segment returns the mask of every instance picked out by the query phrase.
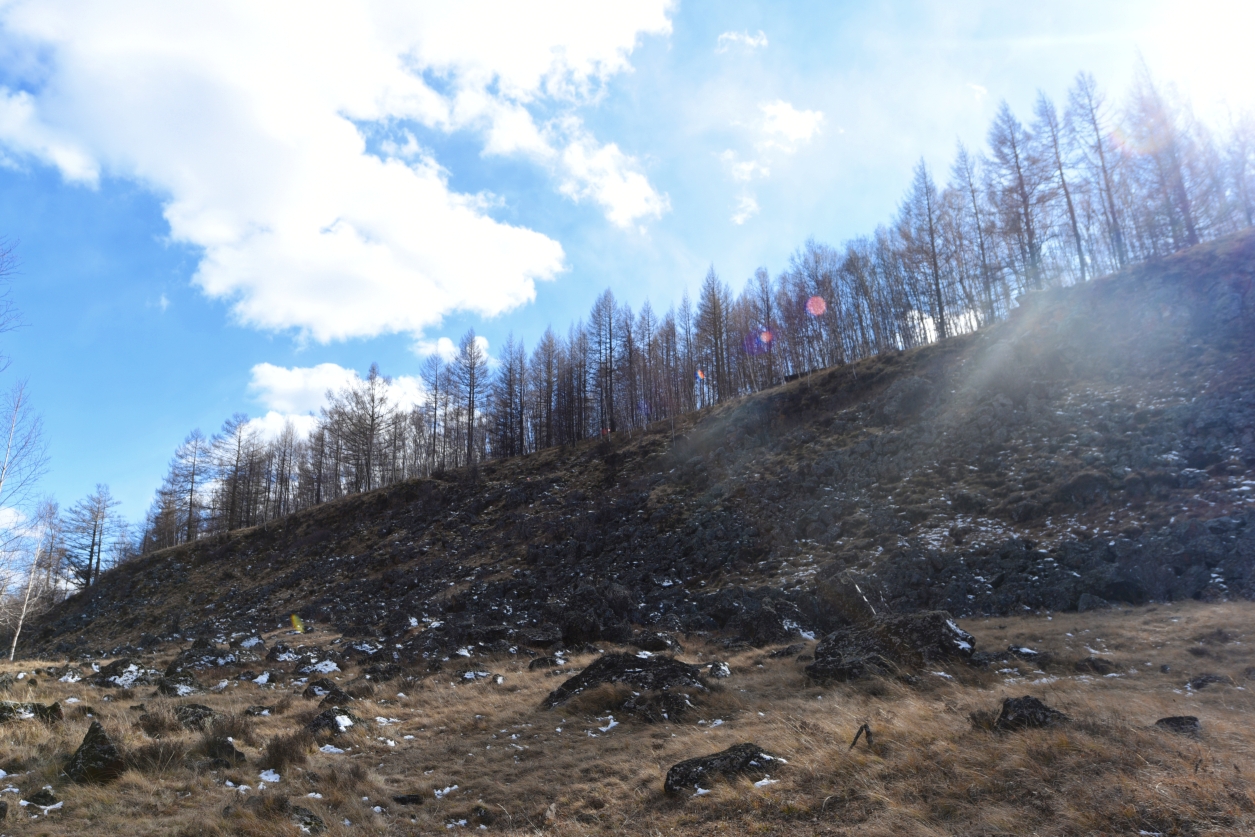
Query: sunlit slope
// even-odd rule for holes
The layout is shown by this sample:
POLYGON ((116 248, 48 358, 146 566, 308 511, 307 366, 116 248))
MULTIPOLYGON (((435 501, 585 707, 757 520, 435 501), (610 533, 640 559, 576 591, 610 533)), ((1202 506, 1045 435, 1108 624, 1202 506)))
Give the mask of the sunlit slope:
POLYGON ((1251 597, 1255 479, 1255 358, 1253 354, 1255 235, 1215 242, 1087 285, 1029 295, 1011 320, 973 334, 828 370, 644 433, 557 450, 348 498, 270 526, 209 539, 137 560, 106 575, 97 586, 61 605, 30 632, 40 651, 66 652, 152 644, 157 638, 271 629, 294 613, 339 631, 400 645, 406 656, 467 643, 615 639, 637 626, 726 632, 757 644, 828 627, 841 617, 821 581, 847 572, 865 584, 878 608, 943 607, 959 615, 1098 607, 1115 600, 1251 597))

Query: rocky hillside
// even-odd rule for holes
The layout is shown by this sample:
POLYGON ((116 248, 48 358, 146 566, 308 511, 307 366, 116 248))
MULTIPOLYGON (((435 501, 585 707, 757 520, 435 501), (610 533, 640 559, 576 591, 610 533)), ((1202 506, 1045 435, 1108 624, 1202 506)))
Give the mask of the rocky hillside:
POLYGON ((1114 602, 1255 597, 1255 234, 1224 240, 1076 288, 1031 294, 1009 322, 930 346, 831 369, 647 432, 487 465, 327 504, 264 529, 249 530, 154 554, 116 569, 34 625, 27 653, 78 653, 148 647, 173 637, 221 637, 272 630, 292 615, 413 661, 473 644, 491 649, 622 640, 645 628, 705 632, 758 646, 833 627, 855 606, 885 611, 944 609, 958 615, 1087 609, 1114 602))

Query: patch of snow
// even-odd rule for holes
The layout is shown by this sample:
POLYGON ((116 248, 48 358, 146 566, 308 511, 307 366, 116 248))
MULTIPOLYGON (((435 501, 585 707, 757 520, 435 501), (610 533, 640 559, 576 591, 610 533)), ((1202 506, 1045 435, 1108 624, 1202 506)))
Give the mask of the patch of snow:
POLYGON ((273 784, 281 782, 281 775, 273 770, 264 770, 259 775, 260 782, 261 781, 273 784))
POLYGON ((469 658, 472 654, 471 649, 464 647, 458 649, 455 653, 457 655, 469 658))
POLYGON ((713 792, 709 789, 704 789, 699 786, 695 786, 695 793, 692 795, 695 797, 699 797, 713 792))
MULTIPOLYGON (((70 697, 65 699, 65 703, 72 704, 79 703, 81 699, 74 697, 70 697)), ((0 770, 0 777, 3 777, 4 773, 0 770)))
POLYGON ((330 660, 325 660, 313 666, 312 670, 322 674, 327 674, 340 671, 338 665, 334 662, 330 660))
POLYGON ((754 783, 755 787, 766 787, 778 783, 779 780, 773 780, 768 776, 754 783))
POLYGON ((455 784, 440 790, 435 790, 434 793, 436 799, 442 799, 452 792, 458 789, 459 785, 455 784))
POLYGON ((255 678, 253 682, 258 685, 265 685, 269 683, 269 672, 264 672, 256 678, 255 678))
POLYGON ((598 728, 600 732, 605 733, 609 731, 620 724, 612 716, 608 716, 608 722, 606 726, 598 728))
POLYGON ((240 647, 246 649, 252 648, 262 643, 261 638, 255 636, 244 640, 240 643, 240 647))
POLYGON ((320 751, 327 754, 342 754, 346 751, 342 749, 330 744, 321 746, 320 751))
POLYGON ((345 731, 353 725, 353 720, 346 715, 338 715, 334 718, 339 727, 341 732, 345 731))

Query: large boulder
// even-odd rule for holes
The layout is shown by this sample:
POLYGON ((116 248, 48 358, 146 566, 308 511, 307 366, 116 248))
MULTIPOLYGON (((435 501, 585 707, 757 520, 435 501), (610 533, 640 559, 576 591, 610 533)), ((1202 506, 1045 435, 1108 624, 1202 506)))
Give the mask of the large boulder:
POLYGON ((217 714, 213 709, 202 704, 189 703, 176 706, 173 711, 180 724, 186 729, 199 731, 204 729, 213 719, 217 714))
POLYGON ((104 784, 117 779, 126 771, 126 765, 119 751, 98 721, 93 721, 80 746, 63 768, 64 773, 74 782, 104 784))
POLYGON ((945 661, 966 661, 970 659, 975 645, 974 638, 958 626, 944 610, 883 616, 839 629, 824 637, 814 650, 815 661, 804 670, 814 680, 852 680, 875 674, 890 675, 945 661))
POLYGON ((641 692, 684 690, 703 692, 708 689, 701 679, 698 667, 667 657, 640 658, 626 653, 610 653, 602 656, 581 672, 565 681, 546 697, 542 705, 547 708, 560 705, 586 690, 605 683, 624 683, 641 692))
POLYGON ((362 723, 361 718, 338 706, 332 706, 315 717, 306 727, 307 731, 316 736, 323 733, 327 733, 336 736, 346 733, 353 727, 362 723))
POLYGON ((671 767, 665 779, 664 788, 667 793, 695 792, 700 787, 708 790, 711 782, 740 775, 761 775, 777 769, 786 763, 784 759, 771 755, 753 743, 742 743, 711 755, 687 759, 671 767))

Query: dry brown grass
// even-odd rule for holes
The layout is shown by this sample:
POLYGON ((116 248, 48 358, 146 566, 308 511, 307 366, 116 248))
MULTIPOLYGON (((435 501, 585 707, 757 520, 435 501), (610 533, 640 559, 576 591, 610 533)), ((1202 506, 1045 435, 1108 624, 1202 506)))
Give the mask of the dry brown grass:
MULTIPOLYGON (((984 672, 955 667, 908 682, 886 679, 825 686, 807 683, 798 663, 752 651, 729 658, 734 674, 680 723, 647 724, 621 715, 612 728, 607 717, 626 694, 619 688, 592 690, 571 705, 543 711, 539 703, 563 678, 526 670, 526 660, 511 658, 487 663, 506 683, 455 683, 449 674, 379 685, 351 708, 365 722, 334 742, 345 754, 323 754, 298 727, 314 713, 316 702, 287 696, 289 712, 245 719, 241 712, 251 703, 273 704, 280 694, 245 684, 193 699, 221 712, 217 734, 231 735, 250 763, 229 770, 196 773, 194 750, 199 734, 162 725, 153 740, 128 702, 87 686, 43 681, 13 697, 43 701, 77 697, 106 728, 128 755, 132 770, 108 788, 72 786, 56 775, 91 720, 71 713, 56 727, 28 721, 0 727, 0 765, 24 796, 52 783, 65 808, 31 821, 25 808, 5 825, 5 834, 121 834, 292 835, 299 832, 282 811, 284 799, 314 811, 328 823, 328 835, 445 833, 450 822, 518 835, 540 829, 559 835, 669 833, 923 835, 976 834, 1238 834, 1255 832, 1255 743, 1246 673, 1255 663, 1255 605, 1192 603, 1101 612, 966 621, 983 650, 1026 645, 1053 658, 1042 666, 1015 662, 984 672), (790 760, 769 785, 757 788, 748 779, 716 784, 705 797, 671 798, 662 793, 662 780, 672 763, 749 740, 790 760), (997 709, 1003 696, 1035 695, 1075 719, 1058 728, 999 735, 973 725, 971 714, 997 709), (1196 714, 1204 725, 1198 740, 1153 729, 1157 717, 1196 714), (1079 672, 1074 663, 1093 655, 1115 664, 1114 677, 1079 672), (1227 675, 1235 684, 1187 690, 1186 680, 1203 673, 1227 675), (259 791, 259 771, 278 769, 283 781, 259 791), (867 722, 874 742, 848 749, 855 732, 867 722), (398 806, 391 796, 421 793, 423 806, 398 806)), ((699 663, 723 654, 691 639, 685 658, 699 663)), ((140 690, 149 715, 170 712, 170 705, 140 690)))

